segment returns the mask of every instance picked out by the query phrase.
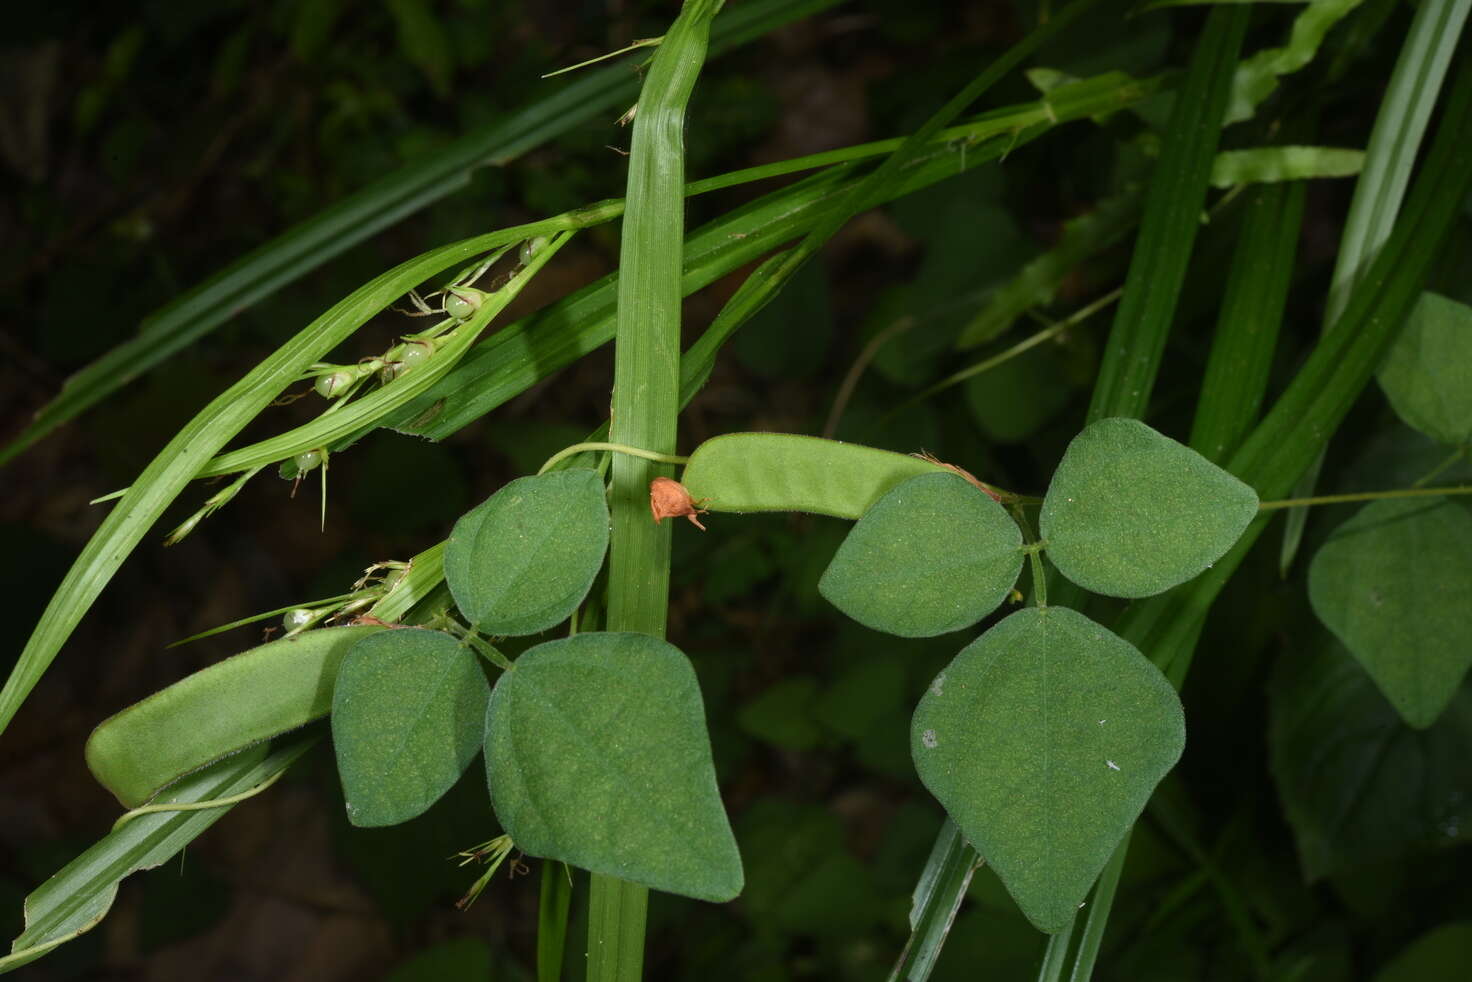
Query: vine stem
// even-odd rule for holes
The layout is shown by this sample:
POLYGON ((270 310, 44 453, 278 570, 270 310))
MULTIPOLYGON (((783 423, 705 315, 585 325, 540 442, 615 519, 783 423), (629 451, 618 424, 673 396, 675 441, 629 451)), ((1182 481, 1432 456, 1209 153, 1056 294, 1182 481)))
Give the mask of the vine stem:
POLYGON ((600 442, 585 442, 572 445, 559 451, 549 458, 537 472, 539 476, 546 473, 559 462, 576 454, 589 451, 608 451, 626 454, 635 457, 657 462, 682 465, 688 462, 689 457, 670 454, 666 454, 618 443, 600 442))
POLYGON ((120 816, 114 824, 111 831, 115 832, 132 820, 147 814, 163 812, 178 812, 204 810, 232 806, 263 792, 269 788, 285 774, 287 770, 283 769, 255 786, 237 794, 221 798, 187 803, 165 803, 145 805, 131 810, 120 816))
POLYGON ((1399 489, 1388 491, 1341 494, 1260 502, 1258 511, 1269 511, 1294 507, 1333 504, 1387 499, 1444 496, 1464 494, 1472 494, 1472 486, 1455 486, 1457 487, 1399 489))

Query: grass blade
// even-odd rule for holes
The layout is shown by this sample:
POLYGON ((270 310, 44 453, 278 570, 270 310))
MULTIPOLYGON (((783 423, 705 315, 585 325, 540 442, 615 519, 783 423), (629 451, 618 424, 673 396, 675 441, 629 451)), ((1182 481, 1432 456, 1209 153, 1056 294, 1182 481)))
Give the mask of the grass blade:
MULTIPOLYGON (((1350 294, 1391 233, 1433 108, 1470 9, 1472 0, 1429 0, 1418 9, 1386 89, 1366 151, 1366 158, 1345 223, 1325 309, 1324 330, 1329 330, 1341 317, 1350 294)), ((1306 508, 1294 508, 1286 515, 1279 563, 1285 576, 1297 552, 1309 514, 1306 508)), ((1315 460, 1291 495, 1296 498, 1313 496, 1323 457, 1315 460)))
POLYGON ((1150 182, 1141 231, 1136 243, 1121 302, 1102 361, 1087 418, 1089 422, 1112 416, 1142 417, 1151 394, 1200 221, 1213 161, 1250 8, 1236 5, 1214 8, 1199 41, 1185 80, 1177 96, 1158 164, 1150 182))
POLYGON ((572 890, 571 873, 565 863, 545 860, 542 865, 537 938, 537 982, 558 982, 561 978, 572 890))
MULTIPOLYGON (((192 811, 158 812, 138 817, 102 838, 25 898, 26 930, 13 943, 11 954, 0 959, 0 974, 35 960, 95 927, 110 909, 121 880, 136 871, 155 868, 177 854, 234 806, 225 806, 192 811)), ((180 781, 161 795, 171 803, 182 804, 225 798, 252 789, 281 773, 317 740, 316 734, 283 741, 269 753, 263 745, 219 762, 180 781)))
POLYGON ((1230 270, 1215 337, 1204 376, 1189 445, 1215 463, 1227 459, 1256 420, 1267 389, 1276 343, 1289 291, 1306 190, 1304 183, 1266 185, 1252 190, 1230 270))
MULTIPOLYGON (((118 346, 71 377, 58 396, 40 410, 30 425, 0 450, 0 466, 117 389, 159 365, 239 313, 369 237, 466 186, 477 167, 503 165, 600 114, 623 108, 637 93, 637 78, 623 65, 601 69, 565 84, 545 84, 552 92, 497 123, 479 129, 439 150, 432 159, 404 166, 270 240, 143 320, 138 336, 118 346)), ((836 4, 839 0, 750 0, 719 21, 712 40, 718 52, 743 44, 779 26, 836 4)))
MULTIPOLYGON (((0 692, 0 733, 6 727, 25 698, 119 566, 172 501, 220 449, 302 373, 366 321, 429 276, 481 252, 525 237, 524 230, 510 230, 442 247, 385 272, 338 303, 212 401, 165 446, 103 520, 55 592, 0 692)), ((412 373, 400 381, 412 382, 412 373)))
MULTIPOLYGON (((1351 295, 1343 315, 1318 345, 1269 413, 1225 463, 1228 470, 1253 486, 1264 501, 1286 495, 1348 412, 1400 330, 1428 275, 1465 197, 1472 188, 1472 144, 1464 138, 1472 129, 1472 64, 1460 66, 1435 140, 1392 234, 1351 295)), ((1233 549, 1200 577, 1184 587, 1134 605, 1126 611, 1116 629, 1176 680, 1185 676, 1199 631, 1214 599, 1270 520, 1270 510, 1253 522, 1233 549)))
POLYGON ((951 819, 947 817, 923 869, 913 895, 909 921, 912 934, 889 977, 890 982, 923 982, 928 979, 965 896, 975 870, 980 867, 982 860, 962 835, 951 819))
MULTIPOLYGON (((679 372, 684 232, 684 122, 687 105, 706 55, 710 24, 722 0, 687 0, 654 57, 638 104, 631 147, 621 250, 611 428, 611 441, 671 455, 675 449, 679 396, 679 372)), ((613 461, 610 495, 611 525, 608 564, 607 630, 665 635, 672 526, 650 522, 647 491, 652 477, 670 470, 639 458, 618 454, 613 461)), ((633 982, 641 977, 647 888, 596 872, 590 880, 589 982, 633 982)))

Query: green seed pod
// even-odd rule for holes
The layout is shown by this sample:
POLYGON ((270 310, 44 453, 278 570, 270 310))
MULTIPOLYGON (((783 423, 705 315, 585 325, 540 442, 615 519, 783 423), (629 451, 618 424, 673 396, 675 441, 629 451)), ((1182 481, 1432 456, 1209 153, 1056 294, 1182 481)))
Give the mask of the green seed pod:
POLYGON ((322 453, 317 450, 309 450, 297 455, 294 459, 298 474, 303 474, 317 468, 322 462, 322 453))
POLYGON ((287 612, 283 617, 282 623, 285 630, 290 631, 296 631, 306 627, 316 619, 317 612, 309 608, 296 608, 287 612))
POLYGON ((948 470, 943 465, 929 460, 873 448, 799 435, 772 433, 734 433, 715 437, 696 447, 680 479, 690 496, 711 512, 801 511, 857 520, 888 491, 910 477, 948 470))
POLYGON ((341 661, 354 643, 383 629, 374 625, 323 629, 260 646, 199 671, 107 719, 94 730, 85 748, 86 761, 94 776, 128 808, 138 807, 167 785, 213 761, 327 715, 331 708, 333 688, 341 661))
POLYGON ((524 266, 530 263, 533 257, 547 244, 548 240, 546 236, 538 236, 524 241, 521 245, 519 251, 519 263, 524 266))
POLYGON ((447 291, 443 305, 444 313, 458 320, 466 320, 478 311, 486 295, 482 291, 466 287, 458 287, 447 291))
POLYGON ((434 353, 434 346, 428 341, 417 340, 406 342, 398 359, 400 367, 397 373, 401 374, 427 361, 434 353))
POLYGON ((343 394, 356 379, 351 371, 341 370, 319 376, 314 383, 314 387, 317 393, 326 399, 333 399, 343 394))

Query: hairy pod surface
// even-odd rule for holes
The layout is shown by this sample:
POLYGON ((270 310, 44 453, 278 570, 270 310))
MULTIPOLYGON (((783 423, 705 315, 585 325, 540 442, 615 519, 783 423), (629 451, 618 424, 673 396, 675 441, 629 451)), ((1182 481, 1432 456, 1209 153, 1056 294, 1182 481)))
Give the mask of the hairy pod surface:
POLYGON ((716 437, 701 444, 692 454, 680 480, 691 496, 712 512, 800 511, 857 520, 881 497, 904 480, 924 474, 946 472, 946 468, 928 460, 886 450, 801 435, 772 433, 735 433, 716 437))
POLYGON ((376 626, 352 626, 317 630, 250 649, 193 674, 110 717, 94 730, 85 747, 86 761, 94 776, 128 808, 138 807, 174 781, 218 759, 327 715, 332 706, 333 690, 340 662, 355 642, 384 628, 376 626))

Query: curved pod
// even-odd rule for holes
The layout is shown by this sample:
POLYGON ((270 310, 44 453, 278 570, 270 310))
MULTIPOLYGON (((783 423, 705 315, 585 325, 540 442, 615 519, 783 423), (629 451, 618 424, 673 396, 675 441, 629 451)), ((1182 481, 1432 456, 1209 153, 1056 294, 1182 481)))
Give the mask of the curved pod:
POLYGON ((341 660, 355 642, 384 628, 373 626, 353 626, 317 630, 250 649, 191 675, 108 718, 94 730, 84 750, 92 774, 129 809, 141 805, 176 780, 216 760, 329 714, 334 685, 341 660))
POLYGON ((733 433, 709 439, 694 450, 680 480, 701 508, 721 512, 801 511, 855 520, 888 491, 908 478, 947 470, 934 462, 900 453, 802 435, 773 433, 733 433))

